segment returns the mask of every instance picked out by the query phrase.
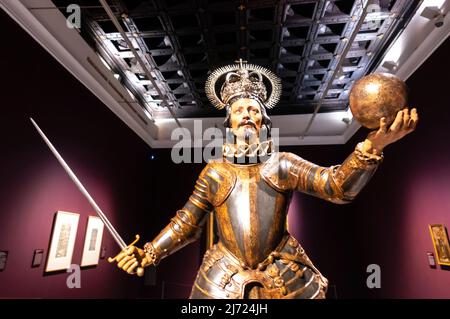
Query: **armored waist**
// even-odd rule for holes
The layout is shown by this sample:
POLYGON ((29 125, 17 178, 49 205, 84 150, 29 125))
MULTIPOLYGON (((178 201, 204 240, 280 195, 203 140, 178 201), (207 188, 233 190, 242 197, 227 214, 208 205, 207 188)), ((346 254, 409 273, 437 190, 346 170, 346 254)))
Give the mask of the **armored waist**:
POLYGON ((232 299, 249 298, 324 298, 328 280, 322 276, 313 265, 298 242, 291 236, 287 234, 283 238, 278 247, 259 263, 256 269, 251 269, 242 262, 220 242, 207 251, 204 258, 192 290, 191 298, 228 298, 232 299))

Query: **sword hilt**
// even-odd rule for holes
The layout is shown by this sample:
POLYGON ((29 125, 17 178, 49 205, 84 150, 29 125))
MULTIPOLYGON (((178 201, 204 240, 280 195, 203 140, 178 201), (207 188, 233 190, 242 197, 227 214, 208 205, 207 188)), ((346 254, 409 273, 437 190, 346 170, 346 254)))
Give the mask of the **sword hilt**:
MULTIPOLYGON (((114 258, 109 257, 108 260, 108 262, 112 263, 112 262, 116 261, 118 256, 124 251, 126 251, 129 247, 133 246, 139 241, 140 237, 139 235, 135 235, 135 240, 130 244, 124 248, 123 248, 121 252, 117 254, 114 258)), ((144 268, 142 267, 138 267, 135 273, 136 274, 140 277, 142 277, 144 274, 144 268)))

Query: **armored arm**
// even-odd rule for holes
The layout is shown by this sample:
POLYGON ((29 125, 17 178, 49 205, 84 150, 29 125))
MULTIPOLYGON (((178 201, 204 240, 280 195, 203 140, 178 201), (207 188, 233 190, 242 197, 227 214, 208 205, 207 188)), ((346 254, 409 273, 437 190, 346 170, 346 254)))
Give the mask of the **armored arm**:
POLYGON ((335 203, 342 204, 351 202, 368 182, 371 178, 382 161, 382 155, 372 154, 364 149, 364 143, 359 143, 354 150, 345 160, 341 165, 326 167, 322 167, 314 164, 292 154, 289 154, 287 166, 290 183, 292 188, 327 200, 335 203))
POLYGON ((208 199, 207 193, 208 191, 208 185, 205 176, 206 167, 200 175, 196 183, 194 191, 187 202, 182 209, 178 210, 174 217, 172 218, 170 223, 160 232, 152 242, 149 242, 144 245, 144 251, 151 264, 157 265, 159 261, 183 247, 199 238, 206 215, 212 210, 212 206, 208 199))
POLYGON ((289 153, 278 153, 267 161, 262 171, 263 178, 271 185, 275 188, 281 191, 295 190, 310 194, 335 203, 343 204, 351 202, 367 183, 373 175, 384 157, 374 153, 366 149, 367 144, 363 142, 357 145, 354 151, 346 159, 341 165, 326 167, 321 167, 303 159, 295 154, 289 153))

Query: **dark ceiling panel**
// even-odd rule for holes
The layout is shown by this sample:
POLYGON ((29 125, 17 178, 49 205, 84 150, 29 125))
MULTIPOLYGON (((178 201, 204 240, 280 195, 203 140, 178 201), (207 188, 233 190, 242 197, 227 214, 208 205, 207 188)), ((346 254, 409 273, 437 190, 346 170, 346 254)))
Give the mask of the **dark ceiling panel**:
MULTIPOLYGON (((307 0, 254 0, 240 1, 218 0, 155 0, 151 1, 135 0, 108 0, 111 8, 151 71, 178 118, 219 116, 223 114, 211 108, 205 96, 203 85, 210 70, 241 58, 251 63, 262 65, 272 70, 282 79, 283 89, 279 107, 270 110, 270 114, 297 114, 312 113, 319 101, 323 100, 320 113, 346 109, 348 104, 348 93, 355 81, 373 69, 389 45, 408 21, 420 1, 402 0, 386 0, 374 1, 380 8, 375 12, 370 11, 343 61, 341 72, 335 77, 327 96, 322 96, 331 79, 349 39, 355 31, 361 11, 362 0, 315 1, 307 0)), ((92 1, 53 0, 64 14, 66 6, 75 2, 81 6, 83 17, 82 35, 104 59, 116 74, 120 74, 122 82, 155 117, 171 117, 167 109, 158 105, 161 99, 133 57, 129 49, 99 3, 92 1)))

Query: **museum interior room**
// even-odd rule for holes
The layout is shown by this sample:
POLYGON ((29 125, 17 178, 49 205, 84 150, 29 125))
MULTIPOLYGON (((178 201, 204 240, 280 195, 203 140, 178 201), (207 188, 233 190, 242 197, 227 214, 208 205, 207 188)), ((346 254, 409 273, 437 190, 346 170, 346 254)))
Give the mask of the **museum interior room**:
MULTIPOLYGON (((0 0, 0 25, 2 31, 2 119, 0 127, 0 298, 116 298, 183 299, 195 296, 193 288, 220 299, 219 287, 231 286, 251 272, 276 276, 273 287, 261 279, 250 289, 241 286, 243 297, 295 296, 287 285, 305 272, 317 280, 318 291, 309 297, 326 297, 330 299, 450 298, 450 250, 448 232, 450 225, 450 107, 449 94, 450 58, 450 0, 94 0, 0 0), (228 135, 223 120, 236 99, 226 105, 226 87, 241 83, 228 74, 222 88, 209 80, 227 64, 234 73, 246 66, 251 84, 267 87, 267 114, 272 122, 272 135, 281 152, 289 152, 328 169, 305 178, 305 191, 283 193, 258 175, 258 198, 242 199, 243 195, 220 186, 216 196, 227 196, 228 209, 241 212, 229 217, 231 228, 224 227, 223 206, 212 202, 217 210, 194 223, 193 207, 209 207, 202 201, 203 181, 223 181, 225 175, 202 171, 206 164, 202 150, 211 140, 203 134, 210 128, 228 135), (370 158, 377 171, 349 203, 341 204, 306 194, 323 181, 307 179, 335 173, 332 185, 323 186, 341 191, 349 183, 359 188, 357 160, 346 164, 356 171, 341 185, 333 182, 347 173, 339 167, 380 124, 368 129, 352 112, 349 101, 359 79, 381 72, 407 84, 407 100, 399 107, 409 107, 408 123, 419 117, 416 129, 370 158), (265 238, 246 231, 255 227, 269 227, 265 236, 271 235, 276 223, 262 219, 268 214, 271 195, 290 200, 286 222, 280 225, 296 238, 314 265, 297 256, 283 260, 281 251, 255 266, 243 261, 226 265, 222 278, 208 279, 204 272, 228 256, 218 242, 243 226, 243 236, 233 247, 245 246, 241 258, 251 261, 252 247, 262 247, 265 238), (143 259, 157 258, 159 263, 144 268, 144 273, 129 275, 110 261, 140 235, 136 247, 143 249, 170 223, 168 234, 157 243, 146 247, 143 259), (169 250, 187 238, 178 236, 176 225, 185 231, 203 229, 196 240, 162 260, 152 255, 170 253, 161 242, 172 240, 169 250), (43 140, 30 118, 35 121, 85 188, 80 190, 43 140), (174 159, 179 131, 187 133, 184 161, 174 159), (294 277, 288 281, 279 270, 285 264, 294 277), (217 288, 204 288, 198 275, 217 288), (328 288, 322 291, 322 274, 328 281, 328 288), (98 206, 108 220, 98 217, 98 206), (237 204, 229 201, 241 195, 237 204)), ((306 174, 304 167, 289 168, 289 174, 306 174)), ((291 237, 289 244, 300 252, 299 247, 291 237)))

